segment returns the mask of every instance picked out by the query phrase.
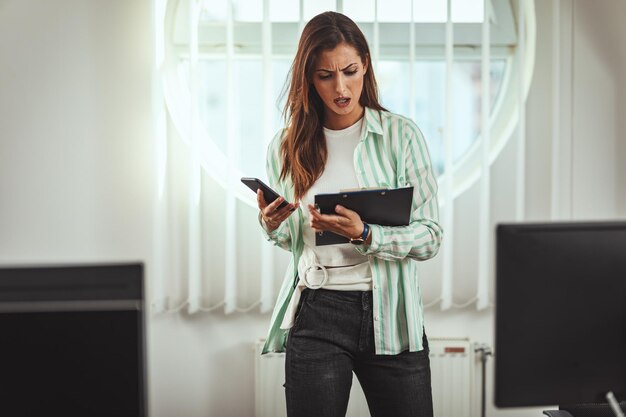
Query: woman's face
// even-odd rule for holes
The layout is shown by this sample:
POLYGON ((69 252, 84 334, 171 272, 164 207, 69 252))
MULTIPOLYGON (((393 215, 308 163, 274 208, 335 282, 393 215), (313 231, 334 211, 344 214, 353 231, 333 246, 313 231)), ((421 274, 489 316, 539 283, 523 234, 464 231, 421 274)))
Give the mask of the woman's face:
POLYGON ((318 57, 314 65, 313 84, 325 107, 324 124, 328 129, 339 130, 350 126, 361 118, 364 109, 359 102, 363 86, 363 79, 368 67, 363 63, 355 48, 345 43, 341 43, 335 49, 323 51, 318 57))

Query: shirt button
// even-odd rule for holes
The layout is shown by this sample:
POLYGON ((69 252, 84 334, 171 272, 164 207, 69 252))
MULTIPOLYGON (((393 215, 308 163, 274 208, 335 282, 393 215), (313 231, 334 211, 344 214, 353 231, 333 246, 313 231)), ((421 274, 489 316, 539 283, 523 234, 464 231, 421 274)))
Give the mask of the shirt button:
POLYGON ((378 285, 373 285, 374 290, 375 289, 378 289, 378 285))
POLYGON ((377 317, 376 315, 374 318, 375 321, 378 321, 379 319, 378 315, 377 317))

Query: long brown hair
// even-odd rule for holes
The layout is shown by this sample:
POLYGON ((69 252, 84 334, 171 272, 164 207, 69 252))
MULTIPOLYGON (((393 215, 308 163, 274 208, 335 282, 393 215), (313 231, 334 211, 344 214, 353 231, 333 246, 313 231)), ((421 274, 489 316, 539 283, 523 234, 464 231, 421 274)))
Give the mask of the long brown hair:
POLYGON ((327 160, 327 150, 323 134, 324 105, 313 84, 314 65, 320 53, 333 49, 344 42, 355 48, 367 70, 364 76, 363 88, 359 102, 363 107, 368 107, 378 110, 385 110, 379 103, 377 85, 371 63, 369 48, 364 35, 355 23, 345 15, 334 12, 325 12, 314 17, 304 27, 290 71, 289 87, 283 114, 287 128, 287 133, 281 145, 281 153, 283 162, 280 179, 284 180, 289 174, 294 185, 295 200, 299 200, 322 174, 327 160))

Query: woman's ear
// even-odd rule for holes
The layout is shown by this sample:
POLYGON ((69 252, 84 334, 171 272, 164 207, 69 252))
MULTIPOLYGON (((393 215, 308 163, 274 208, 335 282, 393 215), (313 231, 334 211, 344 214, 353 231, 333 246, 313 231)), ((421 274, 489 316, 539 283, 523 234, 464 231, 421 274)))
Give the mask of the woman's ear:
POLYGON ((367 53, 365 57, 362 61, 363 69, 363 74, 365 75, 367 73, 369 60, 370 58, 368 54, 367 53))

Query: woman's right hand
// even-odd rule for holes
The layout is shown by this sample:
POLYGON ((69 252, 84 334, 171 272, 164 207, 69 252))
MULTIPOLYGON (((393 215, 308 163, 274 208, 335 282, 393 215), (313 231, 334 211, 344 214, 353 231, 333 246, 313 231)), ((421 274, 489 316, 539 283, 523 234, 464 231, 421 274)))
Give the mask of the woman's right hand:
POLYGON ((272 232, 278 228, 282 222, 290 216, 292 212, 298 209, 299 203, 290 203, 279 209, 279 205, 285 200, 282 196, 269 204, 265 201, 262 190, 258 189, 257 192, 257 200, 261 215, 266 226, 268 232, 272 232))

